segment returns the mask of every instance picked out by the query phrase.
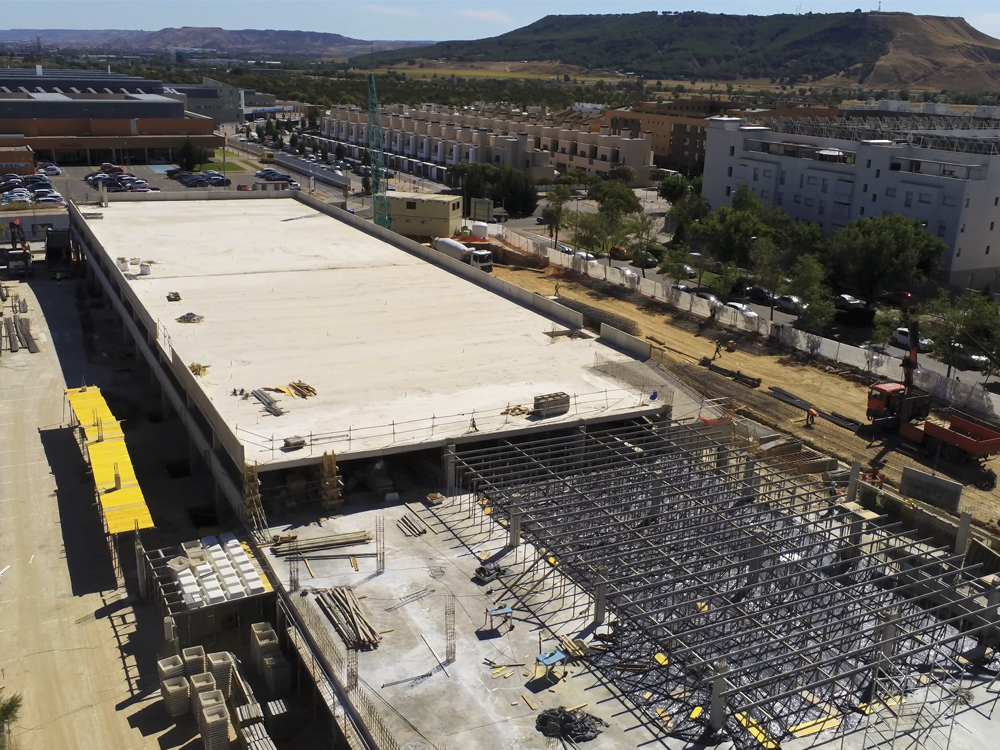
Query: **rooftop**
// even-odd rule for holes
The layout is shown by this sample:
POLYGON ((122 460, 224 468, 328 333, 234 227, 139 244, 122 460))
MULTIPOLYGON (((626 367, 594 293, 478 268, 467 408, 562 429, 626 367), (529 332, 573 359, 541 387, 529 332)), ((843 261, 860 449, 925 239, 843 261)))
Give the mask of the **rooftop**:
POLYGON ((596 355, 614 356, 614 352, 596 339, 550 335, 563 327, 529 308, 363 231, 290 197, 261 200, 111 202, 89 226, 109 256, 111 274, 127 285, 158 330, 158 338, 209 420, 237 437, 226 448, 269 467, 319 461, 323 451, 359 457, 534 426, 530 416, 512 406, 532 407, 534 396, 564 391, 572 397, 569 414, 545 419, 547 424, 646 412, 652 408, 639 392, 595 370, 596 355), (302 380, 317 392, 306 400, 269 390, 284 414, 271 416, 250 392, 302 380), (142 276, 135 265, 123 274, 114 260, 140 255, 152 272, 142 276), (309 436, 309 448, 283 453, 284 438, 309 436), (209 368, 207 374, 191 379, 183 369, 197 363, 209 368), (201 317, 197 323, 177 322, 188 312, 201 317), (166 299, 175 291, 181 301, 166 299))

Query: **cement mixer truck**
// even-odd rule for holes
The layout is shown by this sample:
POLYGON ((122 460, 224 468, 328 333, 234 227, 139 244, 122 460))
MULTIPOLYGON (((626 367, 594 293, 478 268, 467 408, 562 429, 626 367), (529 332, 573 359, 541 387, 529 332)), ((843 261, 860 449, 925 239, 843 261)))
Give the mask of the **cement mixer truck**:
POLYGON ((434 238, 431 245, 434 249, 450 257, 470 265, 473 267, 488 273, 492 271, 493 267, 492 253, 487 250, 478 250, 470 249, 460 242, 449 238, 434 238))

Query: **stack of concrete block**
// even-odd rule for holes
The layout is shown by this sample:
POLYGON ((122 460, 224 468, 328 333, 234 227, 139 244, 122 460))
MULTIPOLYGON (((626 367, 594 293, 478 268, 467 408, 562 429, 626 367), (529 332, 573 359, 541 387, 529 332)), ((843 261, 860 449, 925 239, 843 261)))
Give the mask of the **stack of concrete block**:
POLYGON ((168 713, 172 717, 176 718, 190 711, 190 686, 186 677, 181 676, 167 678, 161 681, 161 695, 168 713))
POLYGON ((227 599, 233 600, 243 598, 247 595, 242 581, 225 550, 215 537, 206 537, 201 541, 208 554, 211 565, 221 581, 227 599))
POLYGON ((185 673, 188 677, 206 672, 206 657, 204 647, 200 646, 194 646, 182 650, 181 656, 183 660, 185 673))
POLYGON ((185 675, 185 666, 183 661, 180 656, 171 656, 157 661, 157 669, 159 678, 161 683, 166 679, 185 675))
POLYGON ((242 750, 276 750, 276 747, 271 738, 266 730, 264 725, 258 722, 245 727, 241 727, 239 731, 240 746, 242 750))
POLYGON ((291 720, 291 714, 285 701, 281 699, 269 702, 264 705, 264 723, 270 736, 279 740, 288 739, 294 732, 294 727, 291 720))
POLYGON ((230 725, 229 716, 224 703, 203 707, 200 725, 202 738, 205 750, 230 750, 229 732, 230 725))
POLYGON ((292 669, 290 664, 280 652, 263 658, 264 669, 264 677, 271 694, 283 696, 291 692, 292 682, 292 669))
POLYGON ((236 724, 240 727, 244 727, 263 722, 263 710, 259 703, 254 702, 236 707, 236 724))
POLYGON ((194 675, 190 677, 192 712, 200 719, 202 709, 204 706, 202 699, 203 696, 210 692, 216 691, 216 685, 212 673, 205 673, 194 675))
POLYGON ((225 700, 222 696, 220 691, 216 690, 211 690, 199 694, 197 697, 192 699, 192 710, 198 709, 196 715, 199 721, 199 729, 203 731, 204 729, 203 723, 205 710, 211 707, 220 706, 225 710, 228 717, 228 710, 225 704, 225 700))
POLYGON ((277 635, 269 623, 264 622, 251 624, 251 658, 258 675, 266 678, 264 661, 267 657, 280 654, 280 648, 277 635))
POLYGON ((207 667, 215 679, 216 688, 221 691, 228 701, 232 693, 232 680, 235 663, 232 655, 227 652, 216 652, 207 654, 207 667))
POLYGON ((247 595, 257 595, 265 592, 265 587, 259 572, 238 540, 231 533, 221 535, 221 542, 226 554, 240 578, 247 595))

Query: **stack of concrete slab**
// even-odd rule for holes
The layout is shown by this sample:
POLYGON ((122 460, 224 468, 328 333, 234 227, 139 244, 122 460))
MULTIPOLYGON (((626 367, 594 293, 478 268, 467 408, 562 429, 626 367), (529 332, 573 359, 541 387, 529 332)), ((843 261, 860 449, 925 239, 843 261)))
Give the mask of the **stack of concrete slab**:
POLYGON ((280 654, 280 648, 277 635, 270 624, 266 622, 251 624, 251 656, 255 669, 261 677, 265 677, 265 671, 264 658, 280 654))
POLYGON ((291 692, 292 682, 292 667, 283 654, 279 653, 264 657, 263 662, 264 669, 263 674, 269 690, 273 695, 284 696, 291 692))
POLYGON ((242 750, 276 750, 276 747, 262 723, 254 723, 240 729, 238 733, 242 750))
POLYGON ((265 588, 261 575, 240 543, 233 534, 227 533, 220 536, 220 541, 231 563, 239 576, 247 595, 251 596, 264 593, 265 588))
POLYGON ((278 740, 288 739, 294 732, 294 727, 291 718, 291 714, 285 701, 280 699, 264 704, 264 723, 270 736, 278 740))
POLYGON ((204 718, 206 709, 212 707, 221 706, 228 718, 228 710, 220 691, 216 690, 211 690, 192 697, 192 710, 197 710, 196 715, 199 721, 199 728, 204 735, 204 718))
POLYGON ((179 676, 165 679, 161 681, 161 695, 168 713, 172 717, 176 718, 190 711, 190 686, 186 677, 179 676))
POLYGON ((216 689, 220 690, 228 701, 232 693, 232 679, 235 662, 232 654, 225 652, 215 652, 207 654, 207 667, 213 676, 215 680, 216 689))
POLYGON ((221 541, 212 535, 199 540, 186 542, 181 545, 183 555, 169 560, 167 564, 177 581, 186 605, 192 609, 264 593, 266 589, 261 573, 239 541, 231 533, 223 534, 221 541))
POLYGON ((230 726, 228 713, 224 703, 206 706, 202 711, 201 722, 201 732, 205 750, 229 750, 230 746, 229 733, 230 726))
POLYGON ((204 647, 200 646, 196 646, 183 649, 181 655, 184 665, 184 669, 186 676, 190 677, 194 675, 201 674, 206 671, 206 657, 204 647))
POLYGON ((261 723, 263 720, 263 710, 259 703, 254 702, 236 707, 236 724, 240 727, 246 727, 256 723, 261 723))

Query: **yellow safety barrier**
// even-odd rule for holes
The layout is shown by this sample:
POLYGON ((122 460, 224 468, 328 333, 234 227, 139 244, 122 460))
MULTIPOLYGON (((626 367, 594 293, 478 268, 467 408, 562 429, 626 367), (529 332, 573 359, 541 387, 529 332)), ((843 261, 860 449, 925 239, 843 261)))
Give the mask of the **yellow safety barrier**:
POLYGON ((154 527, 153 521, 138 483, 119 422, 113 415, 97 387, 89 387, 66 390, 66 396, 77 423, 83 431, 90 465, 105 522, 109 533, 116 534, 154 527))

